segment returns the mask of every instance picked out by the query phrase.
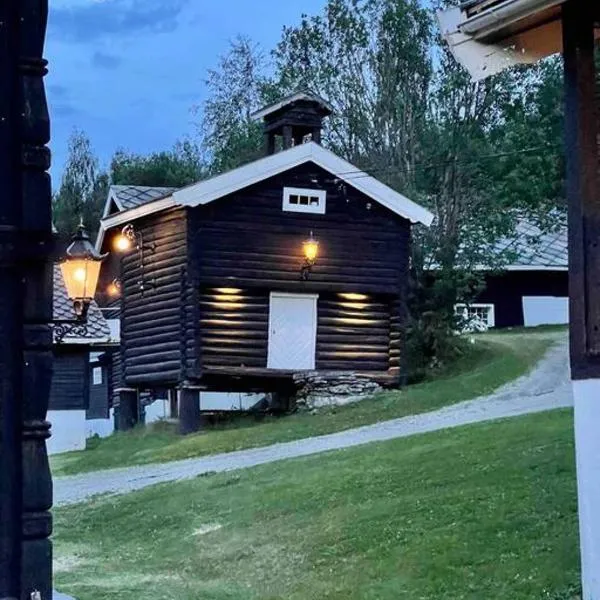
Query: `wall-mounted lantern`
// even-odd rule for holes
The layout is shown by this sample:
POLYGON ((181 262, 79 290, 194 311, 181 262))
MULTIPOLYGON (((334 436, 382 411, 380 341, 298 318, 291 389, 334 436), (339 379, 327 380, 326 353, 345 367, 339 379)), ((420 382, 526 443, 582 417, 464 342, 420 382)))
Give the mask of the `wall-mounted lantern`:
POLYGON ((106 291, 108 295, 112 298, 116 298, 120 297, 122 289, 121 283, 119 279, 115 278, 108 286, 106 291))
POLYGON ((67 250, 65 258, 59 263, 68 297, 73 303, 73 308, 76 318, 69 320, 53 320, 55 339, 60 343, 68 333, 76 332, 80 335, 85 335, 88 310, 96 292, 102 262, 106 258, 107 254, 99 254, 91 243, 90 238, 81 222, 78 230, 67 250))
MULTIPOLYGON (((155 251, 155 243, 144 243, 143 234, 135 230, 133 224, 127 224, 122 229, 120 233, 113 239, 113 248, 120 253, 125 253, 135 247, 139 254, 141 277, 138 283, 139 290, 143 293, 146 289, 154 286, 154 281, 146 281, 145 274, 145 250, 155 251)), ((121 285, 115 280, 109 285, 108 294, 116 296, 121 294, 121 285)))
POLYGON ((319 247, 319 243, 315 238, 311 230, 309 237, 303 243, 303 251, 305 262, 301 270, 301 276, 303 280, 308 280, 312 268, 315 264, 318 257, 319 247))

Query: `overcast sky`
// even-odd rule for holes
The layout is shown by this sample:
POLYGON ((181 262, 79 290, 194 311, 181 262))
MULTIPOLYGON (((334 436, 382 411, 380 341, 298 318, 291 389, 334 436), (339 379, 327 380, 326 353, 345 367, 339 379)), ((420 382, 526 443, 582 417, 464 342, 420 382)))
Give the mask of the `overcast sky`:
POLYGON ((297 23, 302 13, 317 13, 326 0, 50 0, 50 16, 46 52, 50 71, 46 81, 52 122, 53 186, 57 188, 65 159, 67 138, 75 126, 87 132, 101 161, 107 162, 115 149, 121 147, 142 153, 169 148, 178 138, 193 133, 190 108, 201 101, 205 93, 204 79, 207 69, 213 67, 232 39, 241 33, 248 36, 270 50, 278 40, 283 26, 297 23))

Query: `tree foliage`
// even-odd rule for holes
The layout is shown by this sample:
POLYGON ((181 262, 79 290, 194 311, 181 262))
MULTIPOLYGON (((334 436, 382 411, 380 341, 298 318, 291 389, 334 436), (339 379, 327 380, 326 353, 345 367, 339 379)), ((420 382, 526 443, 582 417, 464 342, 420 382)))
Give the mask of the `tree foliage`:
POLYGON ((206 174, 199 149, 196 144, 187 140, 178 143, 169 151, 156 152, 148 155, 142 155, 120 150, 115 153, 112 159, 110 167, 111 183, 118 185, 134 185, 164 187, 182 187, 196 182, 204 178, 206 174))
POLYGON ((262 156, 264 147, 261 124, 252 120, 251 115, 269 99, 269 86, 265 75, 266 61, 260 47, 245 37, 239 36, 232 43, 227 53, 222 56, 216 69, 209 70, 206 82, 209 95, 204 104, 195 110, 203 115, 199 126, 203 149, 206 153, 211 173, 221 173, 262 156))
POLYGON ((80 220, 82 220, 88 231, 96 231, 108 190, 109 178, 107 174, 99 170, 98 161, 93 152, 90 141, 86 134, 80 130, 74 130, 69 140, 67 161, 59 189, 53 199, 53 222, 57 230, 62 236, 67 237, 75 233, 80 220))

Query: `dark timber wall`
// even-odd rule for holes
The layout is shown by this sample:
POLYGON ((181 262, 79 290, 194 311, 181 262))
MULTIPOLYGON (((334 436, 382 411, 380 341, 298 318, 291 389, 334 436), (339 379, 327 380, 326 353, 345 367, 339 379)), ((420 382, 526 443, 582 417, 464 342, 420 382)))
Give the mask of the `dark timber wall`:
POLYGON ((65 347, 60 349, 56 349, 54 353, 53 372, 50 395, 49 410, 84 410, 88 408, 89 394, 89 383, 88 370, 89 354, 86 347, 73 349, 65 347))
POLYGON ((89 405, 86 414, 86 419, 105 419, 109 417, 109 409, 112 403, 110 397, 112 393, 111 388, 111 358, 109 354, 104 354, 100 359, 89 364, 89 405), (101 369, 102 377, 101 383, 94 385, 93 374, 95 368, 101 369))
POLYGON ((178 382, 181 370, 182 350, 181 342, 183 298, 185 293, 186 240, 186 222, 184 210, 173 210, 135 221, 136 230, 143 236, 143 250, 132 250, 123 258, 123 292, 125 300, 122 304, 122 335, 121 354, 126 384, 178 382))
POLYGON ((495 325, 500 328, 507 327, 524 326, 524 318, 522 300, 523 296, 545 296, 568 297, 568 273, 559 271, 538 271, 516 272, 511 271, 498 275, 491 275, 486 278, 486 288, 479 296, 476 301, 486 303, 493 303, 495 307, 495 325))
POLYGON ((347 185, 341 186, 324 170, 309 163, 206 205, 189 210, 188 241, 190 255, 189 286, 192 300, 186 318, 187 376, 200 377, 206 368, 227 366, 265 368, 267 357, 269 291, 318 293, 317 369, 352 369, 397 372, 401 362, 401 345, 408 266, 410 223, 347 185), (282 211, 283 186, 327 190, 326 215, 282 211), (308 281, 301 281, 300 270, 303 263, 302 244, 311 231, 320 242, 319 257, 308 281), (367 298, 353 303, 339 293, 364 294, 367 298), (239 289, 237 303, 223 288, 239 289))

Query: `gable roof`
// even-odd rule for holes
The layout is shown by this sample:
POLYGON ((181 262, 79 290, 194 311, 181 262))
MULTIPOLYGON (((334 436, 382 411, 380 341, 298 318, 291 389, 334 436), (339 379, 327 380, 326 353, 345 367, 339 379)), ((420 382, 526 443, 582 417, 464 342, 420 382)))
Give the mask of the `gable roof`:
POLYGON ((568 271, 568 233, 566 224, 549 231, 543 229, 531 220, 521 219, 517 224, 514 236, 499 241, 496 247, 498 253, 511 252, 516 257, 503 269, 511 271, 550 270, 568 271))
POLYGON ((107 201, 104 208, 103 219, 110 215, 111 202, 115 204, 119 211, 129 210, 167 196, 178 188, 170 187, 156 187, 125 185, 110 185, 107 201))
MULTIPOLYGON (((101 311, 93 300, 89 308, 86 324, 87 332, 85 335, 66 335, 61 345, 76 344, 86 344, 90 345, 97 344, 105 344, 117 341, 112 338, 109 326, 101 311)), ((53 320, 74 320, 76 315, 73 309, 73 301, 69 299, 59 264, 54 264, 53 269, 53 320)))
POLYGON ((284 107, 299 101, 307 101, 317 103, 326 113, 330 114, 333 112, 333 108, 328 102, 318 95, 308 91, 301 90, 291 94, 268 106, 253 113, 251 116, 252 120, 258 121, 280 110, 284 107))
POLYGON ((176 207, 194 207, 207 204, 225 196, 303 164, 312 162, 393 212, 398 215, 411 221, 429 226, 433 219, 433 214, 424 208, 320 145, 313 142, 307 142, 278 153, 270 155, 235 169, 173 192, 165 197, 102 219, 96 243, 98 249, 102 246, 105 231, 113 227, 125 224, 138 218, 160 211, 176 207))

